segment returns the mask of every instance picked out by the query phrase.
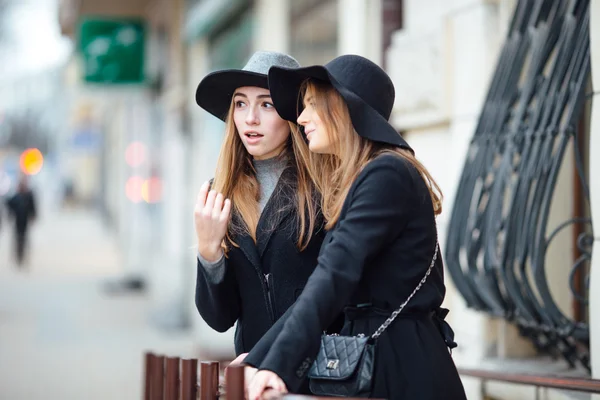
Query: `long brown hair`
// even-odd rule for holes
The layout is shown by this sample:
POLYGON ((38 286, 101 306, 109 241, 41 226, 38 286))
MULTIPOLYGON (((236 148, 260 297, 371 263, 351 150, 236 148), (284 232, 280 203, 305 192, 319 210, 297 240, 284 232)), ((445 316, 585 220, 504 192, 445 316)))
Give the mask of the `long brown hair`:
MULTIPOLYGON (((229 244, 237 246, 234 240, 234 235, 247 234, 256 242, 257 225, 260 217, 259 206, 260 189, 253 164, 251 155, 247 152, 239 135, 233 119, 234 105, 233 98, 226 119, 225 137, 220 152, 212 188, 231 200, 232 208, 232 215, 226 237, 221 245, 226 253, 229 249, 229 244)), ((308 171, 309 154, 308 145, 295 124, 290 122, 289 125, 291 133, 284 151, 280 156, 288 158, 288 164, 286 168, 296 168, 296 182, 287 182, 294 186, 295 198, 287 199, 296 210, 298 230, 297 245, 300 251, 306 248, 317 225, 320 211, 318 193, 308 171)))
POLYGON ((311 158, 309 163, 311 175, 322 196, 322 211, 326 221, 326 229, 331 229, 339 218, 344 201, 353 182, 365 166, 376 157, 384 153, 392 153, 405 159, 418 170, 429 190, 435 215, 441 214, 443 195, 438 185, 428 171, 415 157, 409 150, 369 140, 359 135, 353 127, 347 105, 343 99, 333 86, 329 84, 307 80, 303 84, 300 96, 310 95, 314 102, 314 106, 334 146, 334 154, 323 154, 311 158))

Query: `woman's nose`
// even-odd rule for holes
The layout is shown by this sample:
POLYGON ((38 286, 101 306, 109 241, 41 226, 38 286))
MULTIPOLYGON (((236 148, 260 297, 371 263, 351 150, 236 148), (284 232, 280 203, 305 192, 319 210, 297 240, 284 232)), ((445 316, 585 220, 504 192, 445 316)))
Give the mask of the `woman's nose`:
POLYGON ((258 124, 259 121, 258 114, 254 109, 253 107, 250 107, 246 116, 246 123, 249 125, 254 125, 258 124))
POLYGON ((301 125, 306 125, 308 122, 308 120, 306 116, 306 109, 304 109, 300 114, 297 119, 297 123, 301 125))

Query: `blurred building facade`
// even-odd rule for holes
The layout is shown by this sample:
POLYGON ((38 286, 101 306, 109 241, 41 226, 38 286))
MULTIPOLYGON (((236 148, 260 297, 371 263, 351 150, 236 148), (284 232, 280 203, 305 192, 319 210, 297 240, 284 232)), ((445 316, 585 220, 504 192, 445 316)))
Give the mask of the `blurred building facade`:
MULTIPOLYGON (((200 183, 212 177, 223 134, 223 123, 197 107, 194 100, 195 88, 204 75, 219 68, 240 68, 254 50, 288 51, 304 65, 324 63, 342 53, 362 54, 385 68, 395 82, 397 97, 391 122, 402 132, 440 184, 445 196, 445 211, 438 219, 439 232, 447 233, 452 203, 469 145, 517 0, 139 0, 124 2, 117 0, 61 1, 61 24, 64 34, 76 39, 78 19, 85 14, 144 18, 148 26, 146 85, 95 87, 81 83, 81 61, 75 54, 64 73, 71 113, 83 108, 102 138, 96 158, 99 199, 108 223, 118 232, 127 267, 127 277, 145 282, 154 305, 149 318, 164 329, 190 328, 198 332, 198 345, 206 354, 217 353, 232 354, 233 333, 217 334, 204 324, 196 312, 193 300, 196 270, 192 210, 200 183), (155 178, 161 189, 154 199, 130 199, 126 194, 131 177, 155 178), (142 143, 144 156, 140 163, 128 164, 125 158, 130 143, 142 143)), ((534 354, 533 348, 510 325, 468 309, 448 277, 447 305, 452 311, 448 318, 456 333, 460 345, 453 355, 458 364, 478 365, 487 360, 523 358, 534 354)), ((566 272, 559 266, 570 265, 571 243, 567 241, 552 250, 548 279, 563 312, 572 315, 571 294, 562 292, 566 272)), ((573 199, 573 160, 566 158, 558 185, 552 219, 560 222, 570 216, 573 199)), ((598 102, 588 102, 588 111, 593 117, 588 152, 600 155, 600 111, 598 102)), ((591 310, 593 373, 600 378, 600 322, 591 310)), ((592 57, 596 83, 600 78, 600 24, 592 23, 592 57)), ((533 389, 497 384, 498 397, 509 394, 513 398, 529 398, 533 389)), ((600 188, 594 185, 594 175, 599 176, 598 164, 590 154, 590 182, 598 219, 600 188)), ((599 273, 591 277, 590 309, 600 310, 599 273)), ((479 382, 466 379, 469 399, 481 398, 479 382)), ((592 21, 600 20, 600 4, 592 2, 592 21)), ((594 259, 596 271, 600 271, 598 258, 594 259)))

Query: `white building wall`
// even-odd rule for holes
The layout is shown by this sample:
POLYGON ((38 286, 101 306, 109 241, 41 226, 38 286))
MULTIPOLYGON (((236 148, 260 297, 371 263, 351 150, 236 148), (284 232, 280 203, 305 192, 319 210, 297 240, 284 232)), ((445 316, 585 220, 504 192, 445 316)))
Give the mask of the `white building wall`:
MULTIPOLYGON (((440 233, 440 244, 443 249, 454 197, 470 140, 475 129, 478 114, 488 86, 498 48, 491 46, 488 38, 492 36, 498 23, 494 5, 483 1, 473 2, 463 7, 456 1, 431 0, 427 1, 407 0, 405 4, 405 29, 395 33, 388 54, 388 70, 396 86, 396 105, 392 118, 394 125, 405 132, 406 138, 415 150, 417 156, 435 177, 445 196, 444 211, 438 218, 438 229, 440 233)), ((455 332, 459 346, 453 353, 455 362, 475 364, 487 354, 493 334, 491 325, 487 316, 468 309, 447 275, 446 283, 448 288, 445 304, 451 310, 448 319, 455 332)), ((477 399, 481 395, 478 381, 464 380, 468 398, 477 399)))

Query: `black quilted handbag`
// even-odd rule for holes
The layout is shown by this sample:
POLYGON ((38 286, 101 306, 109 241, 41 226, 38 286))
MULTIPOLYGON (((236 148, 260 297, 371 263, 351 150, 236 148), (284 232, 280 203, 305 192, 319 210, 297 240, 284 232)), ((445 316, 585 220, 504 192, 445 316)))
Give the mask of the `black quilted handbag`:
POLYGON ((308 373, 309 385, 311 392, 316 395, 323 396, 348 397, 369 397, 372 391, 375 360, 375 352, 377 339, 397 317, 406 305, 426 281, 434 266, 438 253, 438 245, 436 241, 435 252, 428 270, 415 289, 408 297, 377 330, 372 336, 361 335, 355 336, 323 335, 321 339, 321 345, 317 356, 308 373))
POLYGON ((308 374, 310 391, 314 394, 319 395, 345 397, 367 397, 371 394, 375 352, 375 341, 368 337, 360 336, 347 336, 323 335, 321 339, 321 345, 319 353, 308 374))

